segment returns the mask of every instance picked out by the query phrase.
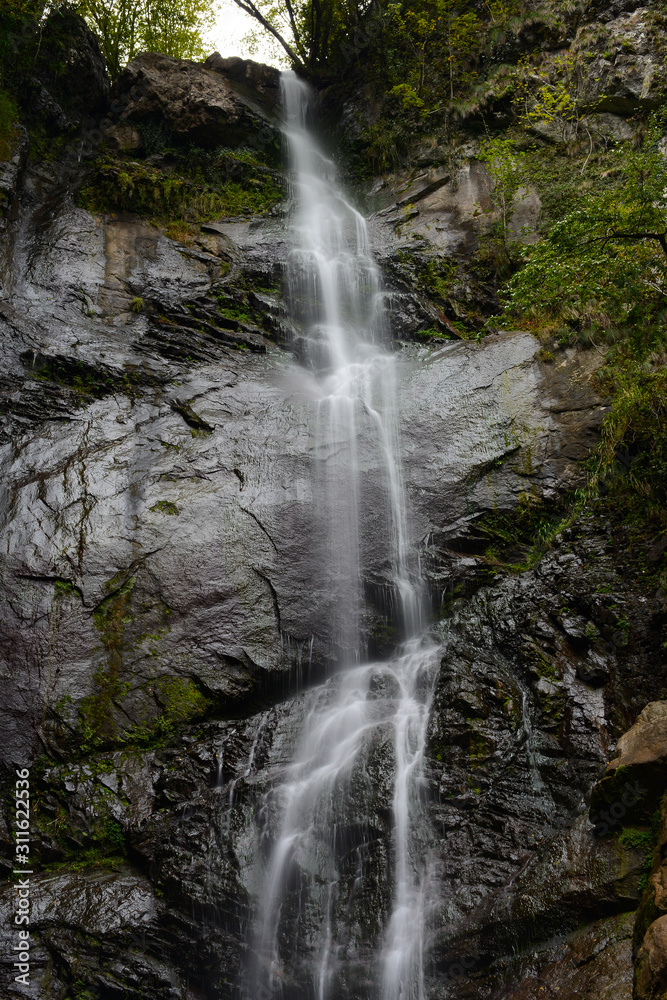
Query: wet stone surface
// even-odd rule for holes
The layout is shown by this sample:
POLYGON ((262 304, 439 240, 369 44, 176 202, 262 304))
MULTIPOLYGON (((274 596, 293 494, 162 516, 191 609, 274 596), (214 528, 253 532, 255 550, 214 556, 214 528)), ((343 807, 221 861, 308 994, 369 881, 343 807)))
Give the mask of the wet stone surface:
MULTIPOLYGON (((311 433, 315 399, 296 378, 282 287, 287 249, 282 220, 221 220, 204 227, 192 246, 183 246, 139 219, 94 217, 73 205, 56 170, 27 168, 19 156, 8 189, 21 204, 3 245, 0 357, 2 542, 0 596, 3 711, 0 732, 4 772, 34 761, 34 988, 26 995, 2 966, 6 996, 70 1000, 73 995, 156 1000, 237 1000, 252 903, 259 896, 257 869, 267 791, 279 784, 295 751, 307 697, 297 693, 306 678, 320 679, 337 655, 326 621, 332 581, 322 572, 318 511, 324 500, 311 433)), ((606 408, 591 384, 597 354, 565 352, 546 365, 528 334, 508 333, 477 343, 396 346, 411 541, 420 547, 443 649, 429 727, 426 798, 432 831, 428 996, 434 1000, 532 1000, 551 989, 569 1000, 592 990, 604 1000, 629 999, 631 915, 639 901, 647 850, 620 841, 621 828, 636 821, 627 809, 614 824, 589 811, 591 793, 620 737, 665 689, 665 597, 645 594, 616 556, 606 525, 587 522, 522 575, 490 566, 479 540, 485 517, 516 511, 526 497, 554 501, 583 482, 581 463, 595 443, 606 408)), ((366 972, 388 908, 391 749, 380 737, 368 757, 366 780, 377 792, 354 811, 342 866, 349 907, 337 915, 349 935, 335 975, 341 999, 370 991, 366 972), (354 888, 359 857, 366 873, 363 892, 354 888)), ((367 634, 369 649, 392 646, 386 620, 386 553, 378 542, 386 515, 384 485, 374 456, 363 454, 368 501, 360 516, 369 553, 367 634)), ((663 919, 664 852, 655 856, 642 906, 643 932, 663 919)), ((394 327, 413 335, 425 321, 422 303, 396 282, 394 327)), ((659 976, 660 923, 645 946, 648 996, 659 976)), ((3 933, 9 933, 16 891, 10 884, 0 894, 3 933)), ((7 815, 0 819, 5 871, 14 856, 7 815)), ((223 66, 241 88, 249 85, 249 67, 223 66)), ((444 182, 421 199, 436 207, 448 197, 444 182)), ((214 66, 196 73, 231 91, 214 66)), ((291 984, 290 1000, 304 997, 303 978, 291 984)), ((267 102, 276 81, 262 77, 267 102)))

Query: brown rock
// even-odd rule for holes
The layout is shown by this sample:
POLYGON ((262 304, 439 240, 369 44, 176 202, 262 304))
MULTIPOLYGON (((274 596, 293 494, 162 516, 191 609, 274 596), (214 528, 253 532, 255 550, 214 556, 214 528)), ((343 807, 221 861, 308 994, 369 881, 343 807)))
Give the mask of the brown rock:
POLYGON ((661 818, 657 842, 653 857, 653 864, 637 914, 634 933, 634 945, 637 952, 650 925, 661 917, 667 915, 667 796, 662 802, 661 818))
POLYGON ((667 768, 667 701, 650 702, 640 714, 634 726, 618 740, 615 758, 608 764, 608 773, 622 766, 626 767, 657 764, 667 768))
POLYGON ((548 997, 556 997, 560 1000, 579 1000, 584 997, 599 1000, 630 1000, 632 993, 632 969, 630 936, 633 918, 628 914, 602 920, 575 932, 556 947, 545 951, 546 962, 540 953, 531 974, 516 982, 504 996, 505 1000, 541 1000, 548 997))
POLYGON ((635 1000, 665 1000, 667 996, 667 915, 653 922, 647 932, 637 957, 635 969, 634 996, 635 1000))
POLYGON ((259 100, 255 101, 235 90, 222 75, 199 64, 154 53, 146 53, 131 61, 115 83, 110 96, 112 111, 124 122, 138 124, 158 121, 176 142, 187 142, 206 148, 248 146, 264 149, 277 141, 279 137, 275 125, 261 109, 259 100))
POLYGON ((280 104, 280 71, 272 67, 249 60, 244 60, 238 57, 224 58, 216 51, 204 63, 205 68, 223 76, 234 90, 265 110, 274 112, 280 104))
POLYGON ((142 153, 144 149, 144 139, 140 131, 133 125, 128 122, 121 122, 113 125, 105 131, 105 140, 110 149, 115 153, 131 155, 138 155, 142 153))
POLYGON ((643 709, 633 727, 619 739, 614 759, 608 764, 605 776, 593 789, 591 804, 591 815, 597 815, 607 807, 623 807, 623 815, 615 818, 643 822, 648 822, 658 805, 667 786, 667 701, 658 701, 650 703, 643 709))

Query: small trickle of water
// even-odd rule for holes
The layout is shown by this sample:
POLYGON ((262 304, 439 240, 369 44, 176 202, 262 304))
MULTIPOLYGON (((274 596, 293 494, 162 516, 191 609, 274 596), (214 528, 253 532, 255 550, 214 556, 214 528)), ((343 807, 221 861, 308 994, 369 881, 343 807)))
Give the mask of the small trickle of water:
POLYGON ((310 692, 299 748, 281 783, 266 793, 259 812, 261 829, 256 888, 258 902, 245 987, 246 997, 314 998, 381 996, 382 1000, 423 1000, 425 917, 428 888, 428 823, 424 806, 424 753, 431 695, 438 666, 438 648, 422 634, 423 589, 416 554, 410 547, 399 448, 395 360, 388 347, 379 272, 370 252, 365 219, 349 204, 335 182, 335 169, 306 128, 309 88, 292 73, 283 74, 283 95, 293 188, 292 243, 288 272, 290 301, 309 398, 316 400, 313 449, 326 503, 321 515, 323 579, 334 581, 328 612, 340 671, 329 682, 310 692), (397 615, 396 627, 404 642, 387 662, 367 662, 364 635, 364 521, 369 453, 382 483, 386 537, 369 540, 386 552, 397 615), (362 928, 360 934, 373 937, 374 955, 360 982, 354 983, 354 954, 369 945, 359 939, 357 897, 369 890, 373 879, 377 928, 362 928), (392 818, 390 854, 383 870, 372 860, 380 838, 377 827, 392 818))

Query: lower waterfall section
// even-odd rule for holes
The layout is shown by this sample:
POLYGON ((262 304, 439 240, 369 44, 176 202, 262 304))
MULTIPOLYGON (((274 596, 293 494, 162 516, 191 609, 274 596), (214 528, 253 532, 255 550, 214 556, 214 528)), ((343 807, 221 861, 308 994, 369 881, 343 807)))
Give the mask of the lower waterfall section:
POLYGON ((383 1000, 423 996, 423 955, 428 872, 429 824, 423 807, 423 758, 430 699, 439 661, 437 646, 413 639, 389 661, 355 666, 312 691, 299 750, 282 783, 267 792, 260 807, 260 865, 256 883, 260 910, 251 945, 252 968, 247 996, 325 997, 354 995, 375 996, 379 982, 383 1000), (363 963, 354 953, 374 945, 376 956, 364 958, 364 981, 349 982, 350 968, 363 963), (375 894, 376 929, 358 926, 361 909, 368 910, 369 895, 375 894), (377 856, 381 838, 390 844, 391 857, 377 856), (354 940, 361 931, 365 940, 354 940))
POLYGON ((368 247, 365 221, 335 185, 332 165, 320 151, 306 127, 309 93, 306 85, 290 73, 283 74, 283 92, 294 197, 288 279, 301 368, 293 376, 302 394, 314 402, 314 459, 321 478, 321 572, 330 582, 329 604, 324 611, 330 624, 334 675, 310 694, 297 753, 259 803, 254 891, 256 908, 243 991, 248 1000, 277 997, 287 1000, 325 1000, 348 997, 388 1000, 423 1000, 426 921, 429 880, 429 825, 423 805, 425 790, 423 767, 430 702, 439 661, 438 648, 422 629, 423 590, 416 553, 409 546, 396 408, 395 361, 387 346, 379 274, 368 247), (394 652, 381 662, 368 658, 366 590, 369 548, 381 549, 394 652), (368 514, 368 476, 380 478, 381 509, 368 514), (373 927, 361 916, 373 912, 373 927))

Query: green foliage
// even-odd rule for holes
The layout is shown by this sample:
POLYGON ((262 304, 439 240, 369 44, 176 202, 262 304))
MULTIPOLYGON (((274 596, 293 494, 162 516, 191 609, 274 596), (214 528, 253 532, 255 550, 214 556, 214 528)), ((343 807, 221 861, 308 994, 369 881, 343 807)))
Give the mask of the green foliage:
POLYGON ((359 29, 372 13, 372 6, 360 0, 289 0, 285 3, 275 0, 233 0, 239 7, 250 15, 260 27, 250 32, 248 38, 252 45, 256 43, 259 32, 267 33, 285 52, 291 65, 307 73, 317 73, 339 60, 347 35, 359 29))
POLYGON ((632 827, 624 827, 619 836, 619 843, 632 849, 636 849, 647 850, 653 846, 654 840, 652 830, 641 829, 632 827))
POLYGON ((582 130, 587 132, 585 117, 588 110, 586 103, 586 89, 583 83, 579 59, 570 51, 541 66, 533 57, 525 56, 518 61, 516 73, 517 83, 514 98, 515 109, 520 124, 525 128, 547 128, 553 138, 559 138, 561 142, 569 142, 577 138, 582 130))
POLYGON ((510 231, 510 222, 516 199, 521 188, 528 183, 528 173, 526 167, 526 153, 518 149, 515 140, 510 137, 497 136, 486 140, 481 146, 479 157, 486 164, 487 170, 493 182, 491 197, 492 205, 500 212, 500 231, 503 248, 509 262, 513 263, 514 256, 518 251, 520 245, 516 239, 512 239, 510 231))
POLYGON ((110 76, 115 78, 127 62, 140 52, 158 52, 178 58, 200 59, 205 57, 204 35, 214 22, 213 0, 80 0, 75 6, 98 36, 110 76))
POLYGON ((0 7, 0 83, 14 90, 18 77, 23 78, 21 63, 26 44, 32 42, 36 34, 37 25, 44 11, 46 0, 2 0, 0 7))
POLYGON ((133 313, 143 313, 145 306, 143 298, 137 296, 132 299, 130 308, 133 313))
POLYGON ((580 503, 594 503, 616 522, 628 524, 641 550, 646 551, 654 534, 667 530, 667 286, 667 164, 660 150, 665 114, 650 117, 641 149, 628 145, 591 157, 591 171, 586 181, 578 171, 557 166, 558 157, 534 154, 528 157, 537 189, 545 195, 546 236, 541 242, 520 251, 525 265, 506 285, 504 292, 505 309, 499 320, 504 324, 530 326, 538 332, 556 332, 563 344, 605 344, 609 349, 596 381, 602 394, 612 399, 612 406, 602 426, 601 443, 592 462, 588 485, 580 503), (559 200, 566 213, 557 219, 559 200))
POLYGON ((475 523, 468 542, 469 547, 479 552, 490 564, 519 571, 531 568, 545 553, 564 524, 563 509, 524 492, 520 497, 515 511, 490 513, 475 523))
POLYGON ((609 500, 626 513, 660 530, 667 530, 667 374, 665 350, 642 351, 642 345, 629 344, 611 360, 601 376, 602 387, 613 396, 613 406, 603 425, 601 443, 596 462, 592 485, 596 486, 608 479, 609 500))
POLYGON ((204 150, 173 150, 169 159, 176 162, 165 170, 136 161, 124 162, 103 155, 92 164, 90 173, 78 196, 79 205, 93 212, 131 212, 163 224, 176 221, 197 223, 226 216, 255 215, 271 210, 283 197, 284 193, 278 174, 244 152, 221 150, 212 155, 204 150))
POLYGON ((426 102, 427 76, 431 76, 435 66, 446 74, 450 99, 454 98, 455 80, 466 66, 478 47, 484 24, 475 10, 463 0, 428 0, 420 3, 411 2, 387 3, 388 30, 394 37, 396 47, 393 52, 393 62, 399 62, 406 79, 394 85, 390 92, 401 99, 404 107, 418 108, 428 115, 429 111, 426 102))
POLYGON ((150 508, 151 511, 163 513, 163 514, 172 516, 174 515, 179 516, 180 511, 176 504, 170 501, 160 500, 150 508))
POLYGON ((626 143, 615 152, 619 179, 614 188, 582 195, 578 206, 553 226, 544 240, 523 250, 524 267, 509 283, 505 291, 505 309, 502 320, 535 315, 561 319, 579 339, 590 340, 605 334, 611 342, 632 329, 656 322, 664 306, 667 287, 667 164, 658 147, 662 132, 662 118, 654 114, 643 148, 636 150, 626 143))
POLYGON ((113 852, 120 854, 124 853, 125 847, 125 842, 122 829, 119 823, 112 819, 107 819, 103 832, 103 840, 113 852))

